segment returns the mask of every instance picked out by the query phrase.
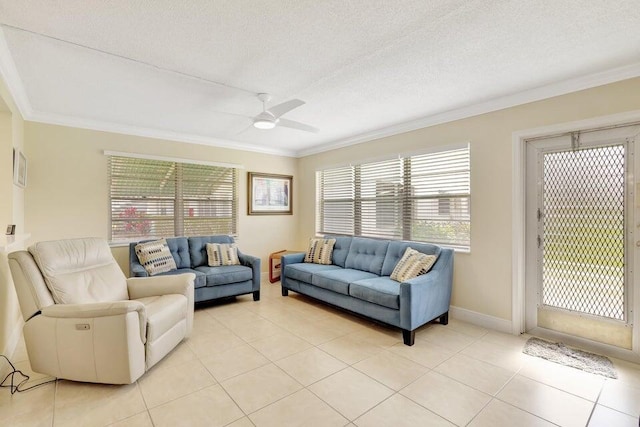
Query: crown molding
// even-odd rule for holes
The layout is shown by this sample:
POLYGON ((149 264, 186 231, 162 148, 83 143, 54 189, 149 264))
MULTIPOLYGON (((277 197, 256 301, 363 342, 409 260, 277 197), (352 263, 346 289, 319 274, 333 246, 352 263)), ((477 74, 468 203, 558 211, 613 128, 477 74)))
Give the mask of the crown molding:
POLYGON ((218 138, 208 137, 200 135, 176 132, 165 130, 141 127, 129 125, 69 116, 35 111, 32 112, 25 120, 42 123, 115 133, 127 135, 131 135, 180 142, 210 146, 214 147, 245 151, 289 157, 295 157, 295 152, 293 151, 265 147, 218 138))
POLYGON ((25 119, 33 112, 21 79, 19 75, 11 54, 2 28, 0 26, 0 76, 4 81, 11 96, 17 108, 23 119, 25 119))
POLYGON ((494 99, 484 102, 436 114, 415 120, 379 129, 306 149, 300 150, 295 153, 296 157, 303 157, 350 146, 419 129, 449 122, 550 98, 640 76, 640 62, 605 71, 562 81, 494 99))

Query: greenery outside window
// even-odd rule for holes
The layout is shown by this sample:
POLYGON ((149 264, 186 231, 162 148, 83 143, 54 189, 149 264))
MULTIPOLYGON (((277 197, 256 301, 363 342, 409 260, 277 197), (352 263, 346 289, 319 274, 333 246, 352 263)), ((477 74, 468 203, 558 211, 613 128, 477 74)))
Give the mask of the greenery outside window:
POLYGON ((461 147, 381 161, 346 166, 318 171, 316 178, 316 233, 321 234, 336 234, 428 242, 466 250, 470 249, 470 156, 468 143, 461 147))

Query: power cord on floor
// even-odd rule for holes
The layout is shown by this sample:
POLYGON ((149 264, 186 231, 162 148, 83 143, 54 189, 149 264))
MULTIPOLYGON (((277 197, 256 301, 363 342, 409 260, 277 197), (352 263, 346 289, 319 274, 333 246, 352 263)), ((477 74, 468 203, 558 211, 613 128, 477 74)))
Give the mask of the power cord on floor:
POLYGON ((4 378, 0 384, 0 388, 9 388, 12 395, 18 392, 24 392, 46 384, 55 382, 57 379, 48 380, 25 388, 20 388, 29 381, 30 377, 22 372, 23 371, 18 370, 8 358, 8 357, 4 355, 0 355, 0 357, 4 358, 11 367, 12 371, 4 378), (16 376, 19 376, 23 378, 16 386, 16 376))

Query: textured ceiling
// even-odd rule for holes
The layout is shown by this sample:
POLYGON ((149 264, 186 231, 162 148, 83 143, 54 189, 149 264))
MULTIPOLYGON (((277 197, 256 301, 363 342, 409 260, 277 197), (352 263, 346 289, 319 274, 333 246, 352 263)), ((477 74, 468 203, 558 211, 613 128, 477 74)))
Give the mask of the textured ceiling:
POLYGON ((300 155, 359 140, 387 128, 555 84, 624 67, 640 67, 640 8, 637 0, 602 1, 582 0, 545 1, 447 0, 312 0, 249 1, 177 0, 69 0, 57 2, 42 0, 0 0, 0 68, 27 119, 143 134, 290 155, 300 155), (262 110, 256 92, 273 94, 271 105, 297 97, 308 103, 284 116, 320 128, 318 135, 285 128, 263 131, 251 128, 249 118, 262 110))

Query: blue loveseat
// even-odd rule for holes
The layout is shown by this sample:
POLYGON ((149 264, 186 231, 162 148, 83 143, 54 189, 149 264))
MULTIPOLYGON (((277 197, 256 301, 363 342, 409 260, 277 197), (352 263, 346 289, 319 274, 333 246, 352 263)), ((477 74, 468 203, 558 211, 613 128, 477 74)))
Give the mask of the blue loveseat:
MULTIPOLYGON (((254 301, 258 301, 260 297, 260 276, 261 262, 259 258, 237 252, 241 265, 237 265, 213 267, 208 266, 207 243, 234 243, 233 237, 225 235, 216 235, 212 236, 165 238, 178 269, 160 274, 165 275, 187 273, 192 273, 196 275, 194 285, 195 289, 194 302, 202 302, 220 298, 252 293, 254 301)), ((130 277, 144 277, 148 276, 147 272, 140 263, 135 252, 135 247, 138 242, 130 243, 130 277)))
POLYGON ((326 240, 335 237, 336 241, 332 255, 332 265, 304 263, 305 253, 285 255, 281 260, 282 272, 281 277, 282 295, 287 296, 289 290, 295 291, 364 316, 402 329, 404 343, 410 346, 414 344, 416 329, 437 318, 441 324, 447 324, 452 287, 453 263, 453 250, 430 244, 354 237, 325 236, 326 240), (408 246, 422 253, 437 255, 437 260, 429 272, 401 283, 389 278, 408 246))

